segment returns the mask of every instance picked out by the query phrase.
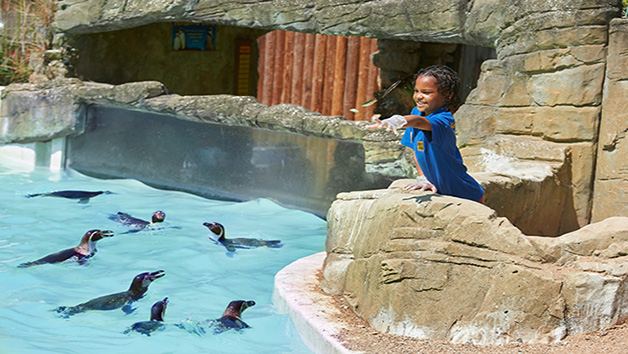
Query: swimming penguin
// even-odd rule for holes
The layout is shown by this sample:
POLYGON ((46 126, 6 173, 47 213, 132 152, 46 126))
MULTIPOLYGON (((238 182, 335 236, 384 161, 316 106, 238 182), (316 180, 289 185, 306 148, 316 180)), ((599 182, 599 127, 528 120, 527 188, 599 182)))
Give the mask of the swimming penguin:
POLYGON ((162 223, 165 219, 166 214, 162 211, 157 211, 153 214, 150 222, 133 217, 127 213, 119 212, 116 214, 112 214, 107 217, 111 220, 117 222, 129 228, 133 231, 138 231, 143 230, 157 223, 162 223))
POLYGON ((113 194, 109 191, 89 191, 67 190, 63 190, 61 191, 55 191, 48 193, 44 193, 30 194, 25 197, 30 198, 40 196, 60 197, 64 198, 73 199, 78 199, 80 203, 88 203, 90 199, 96 196, 103 194, 113 194))
POLYGON ((18 265, 19 268, 25 268, 37 265, 62 262, 68 260, 76 260, 80 264, 85 264, 87 259, 93 256, 97 251, 96 246, 96 242, 106 237, 113 237, 114 235, 113 231, 107 230, 98 230, 96 229, 87 231, 83 236, 78 246, 60 251, 46 256, 37 260, 18 265))
POLYGON ((232 329, 236 330, 240 330, 244 328, 250 328, 250 326, 241 319, 242 314, 244 310, 255 305, 254 301, 235 300, 237 301, 231 301, 220 318, 202 321, 198 322, 187 320, 175 325, 177 327, 200 336, 210 331, 214 334, 219 334, 232 329))
POLYGON ((211 232, 210 239, 223 245, 228 251, 233 252, 238 248, 247 249, 264 246, 274 248, 282 247, 281 240, 266 240, 250 238, 239 238, 227 239, 225 236, 225 230, 224 226, 216 222, 209 223, 208 221, 202 224, 207 227, 211 232))
POLYGON ((62 306, 54 310, 66 317, 79 313, 92 310, 112 310, 120 308, 128 314, 135 310, 131 306, 132 303, 142 298, 147 291, 150 284, 155 280, 164 276, 165 273, 162 269, 154 272, 146 272, 135 276, 128 290, 123 292, 116 293, 99 297, 78 305, 68 307, 62 306))
POLYGON ((245 328, 250 328, 250 326, 241 319, 242 312, 248 308, 254 306, 256 302, 252 301, 237 300, 235 301, 231 301, 223 313, 221 317, 213 321, 214 334, 218 334, 226 331, 232 329, 239 330, 245 328))
POLYGON ((164 298, 164 299, 153 304, 151 311, 150 321, 143 321, 134 323, 131 327, 124 332, 125 335, 132 331, 135 331, 148 336, 153 332, 157 330, 163 330, 165 326, 163 323, 166 309, 168 302, 168 297, 164 298))

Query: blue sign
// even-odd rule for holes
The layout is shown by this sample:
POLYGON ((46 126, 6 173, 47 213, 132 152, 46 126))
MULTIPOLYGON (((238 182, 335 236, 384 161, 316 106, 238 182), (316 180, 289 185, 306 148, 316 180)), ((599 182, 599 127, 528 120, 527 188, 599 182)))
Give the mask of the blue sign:
POLYGON ((211 51, 216 50, 216 45, 215 41, 216 37, 216 30, 215 26, 183 22, 173 22, 172 41, 172 49, 176 51, 211 51))

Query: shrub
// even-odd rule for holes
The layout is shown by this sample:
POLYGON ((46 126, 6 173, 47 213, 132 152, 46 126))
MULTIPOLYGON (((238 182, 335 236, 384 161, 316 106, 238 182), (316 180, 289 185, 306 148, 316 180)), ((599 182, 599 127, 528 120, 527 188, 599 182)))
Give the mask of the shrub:
POLYGON ((31 59, 42 56, 44 51, 50 48, 52 40, 51 26, 53 19, 57 0, 0 0, 1 12, 0 23, 2 24, 0 28, 0 85, 6 85, 19 82, 28 82, 29 77, 32 72, 31 59))

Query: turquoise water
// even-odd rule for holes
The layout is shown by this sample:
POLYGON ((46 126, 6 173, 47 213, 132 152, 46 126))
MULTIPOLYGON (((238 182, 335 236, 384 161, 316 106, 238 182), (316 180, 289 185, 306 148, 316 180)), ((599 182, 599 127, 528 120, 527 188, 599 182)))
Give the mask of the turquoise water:
POLYGON ((263 199, 240 203, 210 200, 184 193, 154 189, 132 180, 99 180, 71 171, 54 173, 42 168, 30 169, 0 162, 0 336, 0 353, 306 353, 310 353, 299 337, 288 316, 277 312, 271 301, 274 275, 285 266, 298 259, 324 250, 327 222, 309 213, 284 208, 268 200, 263 199), (151 284, 145 297, 136 302, 136 311, 127 315, 122 310, 84 312, 65 319, 51 311, 60 306, 72 306, 100 296, 127 290, 135 274, 164 269, 166 275, 151 284), (84 265, 73 263, 48 264, 22 269, 17 265, 78 244, 82 235, 89 229, 115 230, 116 236, 98 241, 98 253, 84 265), (177 328, 175 324, 218 318, 231 300, 254 300, 257 304, 244 312, 242 318, 251 328, 214 335, 197 335, 177 328), (284 247, 241 250, 232 253, 208 240, 209 231, 201 224, 206 221, 217 221, 225 226, 228 237, 251 237, 282 240, 284 247), (127 229, 107 219, 107 215, 122 211, 147 221, 155 210, 164 210, 166 217, 163 229, 122 235, 127 229), (149 319, 152 304, 165 297, 169 298, 165 319, 166 329, 148 336, 136 333, 122 334, 133 323, 149 319), (25 198, 27 194, 66 189, 89 190, 108 190, 116 193, 94 197, 87 205, 68 199, 47 197, 25 198))

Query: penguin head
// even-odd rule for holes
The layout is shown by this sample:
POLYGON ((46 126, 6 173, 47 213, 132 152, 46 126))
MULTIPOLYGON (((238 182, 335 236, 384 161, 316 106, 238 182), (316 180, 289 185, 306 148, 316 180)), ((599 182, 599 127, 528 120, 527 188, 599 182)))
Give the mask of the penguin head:
POLYGON ((163 270, 159 270, 154 272, 147 272, 136 275, 133 280, 130 289, 132 291, 145 291, 151 283, 155 280, 164 276, 165 272, 163 270))
POLYGON ((157 223, 162 222, 164 221, 166 216, 164 212, 162 211, 155 211, 157 212, 153 213, 151 221, 153 222, 151 223, 157 223))
POLYGON ((168 299, 167 297, 162 300, 157 302, 152 306, 151 311, 151 316, 150 320, 153 321, 164 321, 163 317, 164 319, 166 308, 168 303, 168 299))
POLYGON ((114 236, 114 232, 110 230, 103 230, 93 229, 95 230, 90 230, 86 232, 83 236, 82 241, 82 243, 93 243, 101 239, 108 237, 112 237, 114 236))
POLYGON ((206 222, 202 224, 207 227, 216 237, 217 235, 217 240, 214 238, 210 236, 213 240, 218 241, 224 240, 225 236, 225 229, 223 225, 219 223, 215 222, 206 222))
POLYGON ((235 300, 236 301, 231 301, 227 307, 227 308, 223 314, 223 316, 228 315, 235 316, 233 317, 239 318, 244 310, 255 305, 255 301, 235 300))

